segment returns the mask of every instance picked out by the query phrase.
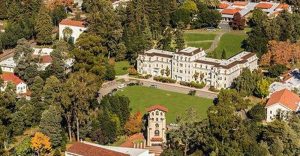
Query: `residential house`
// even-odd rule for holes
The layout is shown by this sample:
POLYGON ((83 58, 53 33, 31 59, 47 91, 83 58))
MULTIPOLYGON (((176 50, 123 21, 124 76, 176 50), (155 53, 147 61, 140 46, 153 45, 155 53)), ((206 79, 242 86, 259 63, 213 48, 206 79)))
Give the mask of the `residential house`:
POLYGON ((59 39, 65 39, 66 37, 64 31, 67 28, 71 29, 72 31, 70 35, 69 41, 73 43, 76 43, 76 41, 79 37, 87 28, 84 21, 79 21, 68 19, 63 19, 59 24, 59 39))
POLYGON ((155 105, 148 108, 147 107, 148 117, 147 136, 147 146, 162 146, 165 142, 166 144, 166 133, 167 129, 166 124, 166 114, 168 111, 169 110, 165 107, 161 105, 155 105))
POLYGON ((300 73, 299 69, 295 69, 286 73, 281 76, 280 77, 281 81, 279 82, 273 82, 269 87, 269 92, 272 93, 283 89, 294 90, 300 92, 300 73))
POLYGON ((298 95, 287 89, 282 89, 282 90, 274 92, 270 97, 265 107, 266 109, 267 117, 266 121, 269 122, 273 121, 276 117, 280 116, 279 117, 284 119, 288 116, 289 112, 296 112, 299 110, 300 98, 298 95))
POLYGON ((15 85, 16 89, 16 94, 26 94, 27 92, 27 84, 17 76, 15 74, 11 73, 4 73, 0 75, 0 80, 1 78, 4 82, 3 86, 1 86, 0 90, 3 91, 6 89, 8 84, 11 83, 14 85, 15 85))
POLYGON ((0 63, 1 70, 4 72, 7 72, 14 73, 14 70, 17 64, 16 63, 13 58, 14 57, 9 57, 9 58, 2 61, 0 63))
POLYGON ((138 56, 137 61, 137 72, 144 75, 149 74, 153 76, 162 76, 171 78, 178 81, 182 81, 189 82, 194 81, 203 82, 210 86, 220 89, 221 88, 226 88, 230 87, 234 79, 239 76, 244 68, 248 68, 252 71, 258 67, 257 63, 258 59, 255 53, 246 52, 242 52, 226 60, 224 59, 215 59, 206 57, 206 53, 203 49, 191 47, 189 47, 177 52, 164 51, 162 50, 153 49, 146 51, 138 56), (169 75, 164 71, 171 70, 169 75))
POLYGON ((74 143, 71 147, 69 147, 65 153, 65 156, 154 156, 154 154, 150 154, 149 152, 150 151, 146 149, 128 148, 124 147, 106 146, 92 143, 88 142, 76 142, 78 143, 74 143))
POLYGON ((33 57, 38 58, 38 64, 37 62, 38 68, 39 71, 44 71, 46 68, 47 67, 52 63, 52 59, 51 54, 53 51, 53 49, 49 48, 32 48, 34 49, 33 56, 33 57))

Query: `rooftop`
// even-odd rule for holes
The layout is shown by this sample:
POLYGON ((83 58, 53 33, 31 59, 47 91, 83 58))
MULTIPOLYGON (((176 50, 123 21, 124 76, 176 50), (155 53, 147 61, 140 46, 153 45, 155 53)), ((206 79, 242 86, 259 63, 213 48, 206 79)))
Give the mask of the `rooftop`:
POLYGON ((23 82, 19 77, 12 73, 4 73, 0 75, 0 78, 4 80, 2 81, 10 82, 16 85, 17 85, 23 82))
POLYGON ((168 112, 168 109, 165 107, 161 105, 157 104, 158 105, 154 105, 148 108, 147 107, 147 112, 153 111, 156 110, 160 110, 166 112, 168 112))
POLYGON ((11 57, 7 59, 0 62, 0 66, 2 67, 6 67, 15 68, 16 67, 16 63, 13 59, 13 57, 11 57))
POLYGON ((269 9, 273 7, 273 4, 272 3, 260 2, 262 3, 258 3, 256 6, 256 8, 265 9, 269 9))
POLYGON ((48 63, 52 63, 53 60, 51 56, 49 55, 43 55, 45 56, 41 56, 40 59, 39 63, 45 64, 48 63))
POLYGON ((63 25, 71 26, 80 27, 85 27, 85 23, 83 21, 79 21, 68 19, 64 19, 58 24, 63 25))
POLYGON ((235 9, 223 9, 221 12, 221 14, 233 15, 239 12, 241 10, 235 9))
POLYGON ((287 89, 284 89, 273 93, 270 97, 266 105, 266 107, 268 107, 278 103, 289 109, 293 111, 296 111, 298 109, 298 105, 300 101, 300 99, 298 95, 287 89))

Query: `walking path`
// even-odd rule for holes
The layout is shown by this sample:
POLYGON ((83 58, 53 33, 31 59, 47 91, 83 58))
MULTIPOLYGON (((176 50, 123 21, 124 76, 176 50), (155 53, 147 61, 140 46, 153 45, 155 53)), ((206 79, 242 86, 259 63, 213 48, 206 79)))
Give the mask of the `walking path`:
POLYGON ((222 32, 218 33, 212 43, 210 48, 205 51, 207 52, 211 52, 215 50, 217 48, 221 38, 225 33, 223 30, 222 32))

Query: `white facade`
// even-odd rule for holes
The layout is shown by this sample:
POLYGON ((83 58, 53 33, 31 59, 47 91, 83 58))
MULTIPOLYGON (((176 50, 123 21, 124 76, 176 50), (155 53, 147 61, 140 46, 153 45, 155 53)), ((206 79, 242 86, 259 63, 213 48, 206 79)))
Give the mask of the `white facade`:
POLYGON ((0 62, 0 66, 3 72, 8 72, 13 73, 16 66, 16 63, 13 59, 13 57, 11 57, 7 59, 0 62))
POLYGON ((172 52, 153 49, 147 51, 143 54, 139 55, 137 59, 137 71, 142 75, 149 74, 153 76, 160 76, 169 77, 175 80, 189 82, 193 81, 204 82, 208 85, 219 89, 222 88, 226 88, 230 87, 234 79, 234 78, 238 77, 244 68, 249 68, 252 72, 252 70, 257 69, 258 65, 257 63, 258 59, 254 53, 246 52, 242 52, 238 54, 227 60, 223 60, 210 58, 206 57, 206 53, 202 49, 189 47, 185 49, 178 52, 172 52), (170 70, 170 75, 161 75, 163 69, 165 74, 168 69, 170 70))
POLYGON ((165 113, 167 113, 163 111, 158 109, 156 109, 147 113, 149 113, 148 119, 147 134, 147 146, 159 146, 166 142, 166 129, 167 131, 166 124, 166 118, 165 113))
POLYGON ((75 21, 67 19, 63 20, 59 25, 59 40, 64 39, 64 35, 63 30, 66 28, 70 28, 72 30, 71 39, 74 42, 72 43, 76 43, 76 41, 82 33, 86 30, 87 30, 87 28, 83 26, 82 21, 75 21))
MULTIPOLYGON (((284 89, 292 90, 296 90, 300 91, 300 73, 299 69, 295 69, 289 73, 288 76, 291 77, 281 82, 273 82, 269 87, 269 92, 271 93, 284 89)), ((284 77, 283 79, 285 79, 284 77)))
POLYGON ((266 107, 266 111, 267 117, 266 121, 269 122, 274 121, 272 120, 276 119, 276 116, 279 115, 279 112, 283 118, 285 114, 286 115, 289 114, 287 113, 292 111, 292 110, 279 103, 275 103, 277 104, 274 104, 270 106, 266 107))
POLYGON ((53 49, 49 48, 33 48, 34 52, 33 51, 33 55, 41 56, 45 56, 50 55, 53 51, 53 49))

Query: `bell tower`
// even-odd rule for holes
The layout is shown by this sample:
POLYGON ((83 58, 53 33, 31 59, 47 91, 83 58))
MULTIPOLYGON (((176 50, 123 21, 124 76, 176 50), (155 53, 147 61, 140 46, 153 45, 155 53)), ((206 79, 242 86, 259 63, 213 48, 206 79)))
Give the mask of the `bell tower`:
POLYGON ((148 108, 147 107, 148 117, 147 138, 147 146, 159 146, 166 142, 166 129, 167 131, 166 124, 166 114, 168 111, 169 110, 165 107, 161 105, 154 105, 148 108))

